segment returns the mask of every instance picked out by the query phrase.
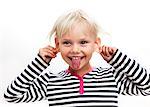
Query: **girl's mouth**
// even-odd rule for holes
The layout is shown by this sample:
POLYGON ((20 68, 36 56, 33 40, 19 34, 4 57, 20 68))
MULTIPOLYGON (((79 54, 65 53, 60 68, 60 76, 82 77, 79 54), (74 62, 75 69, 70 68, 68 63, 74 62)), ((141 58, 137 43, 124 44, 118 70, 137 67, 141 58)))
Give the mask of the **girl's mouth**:
POLYGON ((86 56, 71 56, 73 57, 68 57, 71 61, 73 60, 77 60, 82 59, 86 56))
POLYGON ((85 56, 71 56, 73 57, 68 57, 71 61, 71 65, 73 69, 78 69, 80 67, 81 61, 85 56))

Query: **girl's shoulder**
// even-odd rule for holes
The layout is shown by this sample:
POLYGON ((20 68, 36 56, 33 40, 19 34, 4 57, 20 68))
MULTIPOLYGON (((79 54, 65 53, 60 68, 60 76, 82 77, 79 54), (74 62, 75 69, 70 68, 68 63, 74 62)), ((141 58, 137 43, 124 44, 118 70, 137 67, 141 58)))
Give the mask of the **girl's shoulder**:
POLYGON ((67 70, 63 70, 57 73, 49 71, 48 71, 42 74, 41 76, 46 76, 50 79, 55 78, 63 78, 71 75, 67 72, 65 71, 67 70))
POLYGON ((108 72, 112 72, 113 68, 114 67, 109 66, 111 67, 93 67, 93 72, 101 73, 108 72))
POLYGON ((93 68, 93 71, 89 73, 89 75, 99 77, 107 77, 108 76, 113 77, 113 67, 109 66, 111 67, 97 67, 93 68))

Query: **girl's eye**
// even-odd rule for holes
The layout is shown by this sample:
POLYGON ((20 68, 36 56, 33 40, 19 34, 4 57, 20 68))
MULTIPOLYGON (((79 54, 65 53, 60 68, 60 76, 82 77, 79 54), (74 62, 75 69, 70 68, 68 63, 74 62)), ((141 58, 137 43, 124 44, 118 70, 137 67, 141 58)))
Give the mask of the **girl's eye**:
POLYGON ((87 44, 89 42, 87 41, 82 41, 79 43, 83 44, 87 44))
POLYGON ((64 41, 63 44, 67 46, 71 45, 71 42, 67 41, 64 41))
POLYGON ((63 42, 63 44, 70 44, 68 43, 70 42, 67 41, 63 42))

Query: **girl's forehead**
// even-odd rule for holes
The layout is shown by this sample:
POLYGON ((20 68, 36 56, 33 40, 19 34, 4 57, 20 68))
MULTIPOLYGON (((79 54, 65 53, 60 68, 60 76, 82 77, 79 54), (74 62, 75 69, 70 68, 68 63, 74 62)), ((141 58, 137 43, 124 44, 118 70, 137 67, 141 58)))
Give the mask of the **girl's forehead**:
POLYGON ((62 30, 62 35, 58 37, 60 38, 58 39, 62 39, 60 40, 65 39, 73 39, 71 40, 77 39, 75 40, 80 39, 95 39, 96 37, 95 33, 93 33, 92 26, 91 27, 88 23, 84 22, 76 22, 74 23, 65 30, 64 29, 64 34, 62 30))
POLYGON ((93 35, 87 34, 89 35, 82 33, 78 34, 80 33, 71 33, 73 34, 70 33, 68 34, 63 35, 60 39, 63 40, 74 40, 72 41, 79 40, 85 40, 83 39, 93 40, 94 39, 93 35))
POLYGON ((70 38, 74 37, 79 38, 93 38, 94 36, 89 27, 84 24, 75 24, 75 26, 74 24, 66 34, 62 35, 62 38, 70 38))

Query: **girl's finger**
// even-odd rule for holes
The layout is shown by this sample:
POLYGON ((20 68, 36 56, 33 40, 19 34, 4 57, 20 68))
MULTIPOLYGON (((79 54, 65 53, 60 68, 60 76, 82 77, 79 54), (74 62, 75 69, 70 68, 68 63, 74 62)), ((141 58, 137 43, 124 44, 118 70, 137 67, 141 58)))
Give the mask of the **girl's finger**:
POLYGON ((103 54, 106 56, 110 55, 108 53, 107 47, 105 46, 103 46, 103 54))
POLYGON ((56 56, 56 55, 52 53, 44 52, 43 51, 43 55, 44 59, 51 58, 57 57, 56 56))
POLYGON ((45 49, 40 49, 40 50, 39 54, 43 57, 53 57, 51 58, 56 57, 56 53, 48 49, 44 48, 45 49))
POLYGON ((54 53, 54 51, 48 48, 44 48, 43 51, 49 53, 54 53))
POLYGON ((48 47, 45 47, 45 49, 52 50, 50 51, 57 52, 56 48, 50 46, 46 46, 48 47))
POLYGON ((113 48, 109 47, 108 46, 109 54, 112 55, 113 53, 113 48))
POLYGON ((102 53, 102 47, 99 47, 99 53, 102 53))
POLYGON ((105 55, 106 51, 105 53, 105 48, 106 47, 102 46, 102 52, 105 56, 106 54, 105 55))
POLYGON ((51 57, 56 56, 56 55, 57 54, 52 51, 47 50, 46 52, 45 50, 46 55, 51 57))
POLYGON ((105 47, 103 45, 101 48, 101 55, 105 56, 105 47))
POLYGON ((55 54, 59 53, 57 52, 59 51, 55 48, 51 47, 47 47, 42 50, 50 53, 53 52, 55 54))
POLYGON ((109 51, 109 47, 105 46, 106 56, 109 57, 110 55, 109 51))

